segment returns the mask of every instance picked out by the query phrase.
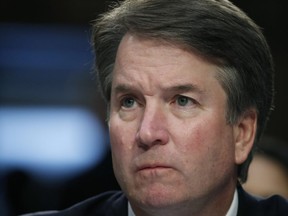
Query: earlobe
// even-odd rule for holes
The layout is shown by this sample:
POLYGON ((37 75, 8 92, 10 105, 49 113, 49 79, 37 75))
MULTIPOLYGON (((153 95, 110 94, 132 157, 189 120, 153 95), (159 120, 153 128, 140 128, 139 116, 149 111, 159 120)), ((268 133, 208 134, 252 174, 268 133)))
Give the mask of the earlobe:
POLYGON ((255 135, 256 137, 257 121, 257 111, 254 109, 249 109, 240 117, 238 121, 235 125, 234 127, 235 143, 235 163, 239 165, 243 163, 247 158, 249 153, 252 149, 254 143, 255 135))

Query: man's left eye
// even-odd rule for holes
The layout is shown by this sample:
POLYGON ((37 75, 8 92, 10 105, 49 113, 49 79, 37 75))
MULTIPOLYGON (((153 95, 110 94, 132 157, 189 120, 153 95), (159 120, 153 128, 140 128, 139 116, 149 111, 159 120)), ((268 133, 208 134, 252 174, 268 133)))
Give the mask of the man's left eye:
POLYGON ((180 106, 186 106, 193 105, 194 103, 193 99, 190 98, 185 96, 180 95, 180 97, 179 95, 176 99, 176 103, 180 106))

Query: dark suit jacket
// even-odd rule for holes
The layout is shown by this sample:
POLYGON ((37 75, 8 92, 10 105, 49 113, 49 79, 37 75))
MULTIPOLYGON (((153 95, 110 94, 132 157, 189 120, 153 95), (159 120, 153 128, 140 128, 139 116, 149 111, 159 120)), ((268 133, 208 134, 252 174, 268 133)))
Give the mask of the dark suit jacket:
MULTIPOLYGON (((91 198, 86 200, 67 209, 60 211, 53 211, 38 213, 29 214, 24 216, 90 216, 128 216, 128 203, 127 199, 123 193, 119 191, 115 192, 107 192, 91 198)), ((283 198, 279 196, 273 196, 267 199, 258 199, 250 195, 243 190, 241 186, 237 187, 239 199, 238 212, 237 216, 288 216, 288 202, 283 198)))

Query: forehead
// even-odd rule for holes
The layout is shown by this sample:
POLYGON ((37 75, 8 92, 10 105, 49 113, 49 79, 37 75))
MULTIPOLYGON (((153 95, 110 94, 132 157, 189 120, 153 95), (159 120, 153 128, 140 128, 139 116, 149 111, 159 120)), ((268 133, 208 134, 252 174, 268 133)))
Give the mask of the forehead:
POLYGON ((216 77, 219 68, 214 64, 202 58, 190 50, 176 44, 172 44, 166 41, 153 39, 149 39, 129 34, 126 34, 123 38, 119 46, 116 58, 113 74, 113 81, 122 82, 128 82, 132 85, 135 78, 144 81, 147 77, 152 83, 158 80, 167 85, 172 82, 174 85, 178 83, 179 85, 193 80, 195 86, 199 83, 206 81, 206 83, 218 81, 216 77))
POLYGON ((127 33, 122 39, 117 51, 116 60, 116 64, 126 67, 140 66, 144 68, 147 67, 154 67, 152 66, 162 67, 169 66, 176 63, 176 61, 183 61, 184 54, 183 50, 179 49, 176 45, 169 43, 166 41, 148 38, 141 37, 127 33), (164 56, 167 60, 169 59, 170 61, 161 61, 164 56))
POLYGON ((227 96, 222 86, 217 78, 219 69, 216 65, 201 58, 196 54, 188 50, 173 44, 159 42, 159 41, 136 37, 132 35, 126 35, 123 39, 118 50, 114 67, 111 88, 111 100, 112 104, 117 104, 117 101, 125 95, 134 96, 148 100, 148 98, 160 99, 160 101, 165 101, 170 98, 183 94, 196 100, 209 110, 217 109, 221 110, 225 110, 227 106, 227 96))

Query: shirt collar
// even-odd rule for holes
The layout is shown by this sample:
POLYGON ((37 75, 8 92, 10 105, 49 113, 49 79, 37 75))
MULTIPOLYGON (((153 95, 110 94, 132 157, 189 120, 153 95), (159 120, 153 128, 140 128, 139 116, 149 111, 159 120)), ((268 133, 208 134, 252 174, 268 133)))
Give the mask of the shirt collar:
POLYGON ((232 203, 230 206, 230 207, 226 215, 227 216, 237 216, 238 206, 238 201, 239 203, 238 196, 237 188, 234 193, 234 195, 232 203))
MULTIPOLYGON (((237 190, 235 190, 233 198, 233 200, 227 213, 226 216, 237 216, 238 206, 238 194, 237 190)), ((135 216, 135 215, 131 207, 130 202, 128 202, 128 216, 135 216)))
POLYGON ((128 216, 135 216, 135 215, 131 207, 130 202, 128 202, 128 216))

